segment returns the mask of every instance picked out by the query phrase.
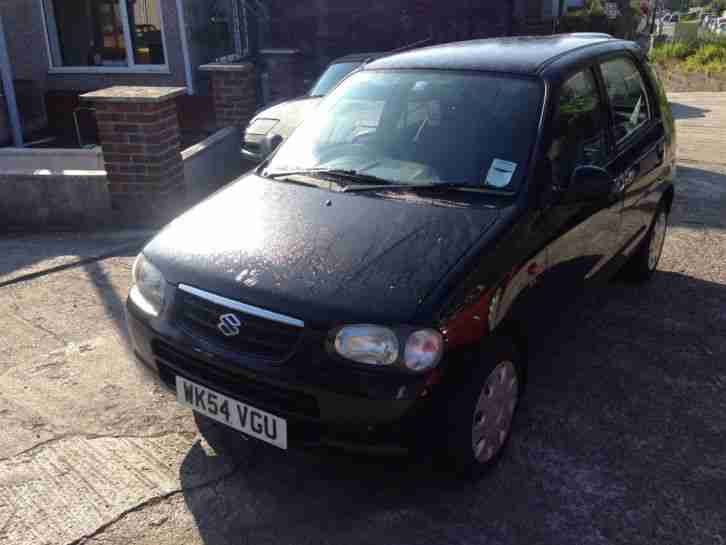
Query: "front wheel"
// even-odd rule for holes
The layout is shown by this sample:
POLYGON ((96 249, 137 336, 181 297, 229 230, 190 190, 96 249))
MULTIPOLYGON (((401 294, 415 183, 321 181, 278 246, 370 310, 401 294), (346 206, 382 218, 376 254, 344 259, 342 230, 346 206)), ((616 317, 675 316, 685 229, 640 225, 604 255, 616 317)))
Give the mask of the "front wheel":
POLYGON ((452 464, 455 471, 467 477, 479 478, 498 461, 509 437, 522 388, 523 368, 520 354, 513 342, 506 340, 500 340, 483 349, 480 358, 480 365, 464 386, 462 391, 457 391, 450 404, 445 424, 449 431, 444 456, 452 464))

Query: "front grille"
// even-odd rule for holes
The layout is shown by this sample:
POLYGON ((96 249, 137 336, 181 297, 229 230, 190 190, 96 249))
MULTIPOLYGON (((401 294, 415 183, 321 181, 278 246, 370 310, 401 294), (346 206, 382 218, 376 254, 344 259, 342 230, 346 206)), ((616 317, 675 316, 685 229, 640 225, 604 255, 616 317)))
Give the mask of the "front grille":
POLYGON ((176 305, 176 318, 181 328, 194 337, 201 337, 213 344, 237 354, 247 354, 273 361, 282 361, 291 354, 302 335, 302 328, 249 314, 215 303, 191 293, 179 290, 176 305), (222 315, 233 314, 240 323, 237 336, 225 336, 219 328, 222 315))
POLYGON ((316 397, 297 391, 284 389, 250 379, 237 373, 233 373, 215 365, 209 364, 183 352, 162 341, 152 342, 152 348, 162 380, 172 389, 176 389, 175 376, 180 375, 188 379, 199 383, 228 396, 249 403, 254 406, 277 414, 281 413, 316 418, 320 415, 316 397))

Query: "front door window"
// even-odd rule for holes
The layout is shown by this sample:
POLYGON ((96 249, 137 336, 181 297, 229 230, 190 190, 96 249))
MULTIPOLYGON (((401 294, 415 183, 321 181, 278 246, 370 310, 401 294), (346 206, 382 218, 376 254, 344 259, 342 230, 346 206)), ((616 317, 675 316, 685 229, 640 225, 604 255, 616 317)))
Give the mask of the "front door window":
POLYGON ((589 69, 578 73, 567 80, 562 87, 557 111, 554 118, 548 156, 552 169, 554 182, 561 187, 566 187, 575 168, 579 166, 591 165, 604 166, 607 156, 606 125, 604 121, 602 104, 593 72, 589 69))
POLYGON ((629 60, 625 58, 616 58, 602 64, 601 69, 614 119, 614 130, 616 141, 620 142, 635 132, 649 120, 651 116, 647 92, 642 76, 636 66, 629 60))

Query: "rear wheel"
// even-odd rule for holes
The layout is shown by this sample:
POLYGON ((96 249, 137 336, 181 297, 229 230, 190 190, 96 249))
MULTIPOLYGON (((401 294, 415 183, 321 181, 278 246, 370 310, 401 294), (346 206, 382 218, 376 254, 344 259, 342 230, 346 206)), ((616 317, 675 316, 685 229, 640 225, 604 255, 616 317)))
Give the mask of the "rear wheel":
POLYGON ((462 391, 457 391, 450 404, 445 424, 449 429, 444 457, 452 464, 455 471, 467 477, 479 478, 499 460, 510 434, 523 385, 523 362, 515 345, 510 340, 499 340, 483 349, 480 358, 481 364, 464 386, 462 391))
POLYGON ((662 252, 667 231, 668 217, 667 210, 662 202, 657 210, 650 228, 645 238, 636 252, 630 259, 625 268, 626 275, 631 279, 637 282, 645 282, 650 280, 657 268, 662 252))

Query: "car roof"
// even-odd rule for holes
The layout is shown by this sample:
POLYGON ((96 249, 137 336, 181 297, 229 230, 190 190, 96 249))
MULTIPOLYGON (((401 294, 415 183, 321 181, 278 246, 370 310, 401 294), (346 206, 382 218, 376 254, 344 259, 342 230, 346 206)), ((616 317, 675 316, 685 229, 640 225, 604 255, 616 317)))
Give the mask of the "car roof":
POLYGON ((333 60, 328 64, 335 64, 351 62, 357 62, 361 63, 369 59, 376 59, 387 54, 384 52, 370 52, 366 53, 355 53, 349 54, 339 58, 333 60))
POLYGON ((588 48, 605 49, 620 49, 638 47, 630 42, 618 40, 607 34, 593 33, 576 33, 545 36, 496 38, 458 42, 416 49, 384 57, 367 64, 365 69, 430 69, 475 70, 521 74, 538 74, 547 66, 576 52, 585 52, 588 48))

